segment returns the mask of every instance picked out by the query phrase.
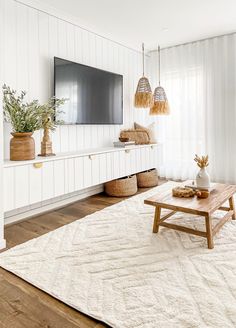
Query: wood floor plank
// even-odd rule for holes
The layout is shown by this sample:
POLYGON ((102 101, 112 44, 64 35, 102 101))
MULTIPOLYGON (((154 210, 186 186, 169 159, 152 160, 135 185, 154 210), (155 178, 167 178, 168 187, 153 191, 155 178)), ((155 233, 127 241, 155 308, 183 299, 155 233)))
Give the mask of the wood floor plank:
MULTIPOLYGON (((0 297, 1 301, 0 306, 0 311, 2 318, 0 322, 7 323, 9 328, 15 328, 16 323, 18 327, 37 327, 64 328, 64 327, 73 328, 78 327, 78 322, 64 312, 58 310, 57 306, 50 306, 50 302, 43 302, 40 294, 44 293, 31 286, 27 286, 28 284, 21 281, 19 277, 18 279, 13 279, 11 283, 7 279, 1 282, 0 297), (18 288, 20 283, 25 288, 18 288)), ((93 327, 97 323, 93 323, 89 320, 84 320, 80 323, 80 327, 87 328, 93 327)))
MULTIPOLYGON (((73 328, 77 327, 84 328, 104 328, 109 326, 83 314, 75 310, 33 286, 16 276, 0 268, 0 328, 73 328)), ((5 229, 5 236, 8 248, 12 247, 56 229, 64 225, 72 222, 85 216, 117 203, 126 198, 120 198, 110 197, 102 193, 79 201, 58 209, 15 224, 8 225, 5 229)), ((139 193, 147 190, 149 189, 140 189, 139 193)), ((161 184, 166 181, 160 181, 161 184)))

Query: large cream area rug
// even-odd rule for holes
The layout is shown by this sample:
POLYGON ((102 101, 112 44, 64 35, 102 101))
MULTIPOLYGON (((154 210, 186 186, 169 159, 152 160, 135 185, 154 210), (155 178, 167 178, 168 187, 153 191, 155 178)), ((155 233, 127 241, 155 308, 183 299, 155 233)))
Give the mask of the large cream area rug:
MULTIPOLYGON (((171 230, 161 227, 159 234, 152 234, 154 208, 143 204, 144 199, 156 193, 160 193, 167 188, 173 187, 176 183, 169 182, 161 186, 112 206, 49 233, 6 251, 0 255, 0 265, 6 269, 74 308, 106 323, 113 327, 126 328, 176 328, 211 327, 218 328, 236 327, 236 222, 228 222, 215 239, 215 249, 207 250, 206 239, 171 230)), ((205 229, 204 220, 200 217, 177 214, 169 221, 181 221, 185 225, 205 229)), ((223 214, 218 212, 215 220, 223 214)))

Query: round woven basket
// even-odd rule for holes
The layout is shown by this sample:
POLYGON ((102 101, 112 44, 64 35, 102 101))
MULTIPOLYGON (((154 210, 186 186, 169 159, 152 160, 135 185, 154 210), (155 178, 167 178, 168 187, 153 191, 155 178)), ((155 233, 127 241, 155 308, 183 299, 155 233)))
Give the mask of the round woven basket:
POLYGON ((137 179, 138 187, 142 188, 146 188, 153 187, 158 185, 158 174, 156 169, 155 168, 147 171, 141 172, 137 174, 137 179))
POLYGON ((105 192, 110 196, 120 197, 124 197, 134 195, 137 191, 137 180, 136 175, 131 175, 133 176, 130 176, 118 179, 105 183, 105 192))

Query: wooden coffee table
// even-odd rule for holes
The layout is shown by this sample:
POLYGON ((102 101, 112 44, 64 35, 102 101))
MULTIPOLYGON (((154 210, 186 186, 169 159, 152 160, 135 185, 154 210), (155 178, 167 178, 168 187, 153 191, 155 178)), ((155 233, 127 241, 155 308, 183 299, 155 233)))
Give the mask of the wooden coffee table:
MULTIPOLYGON (((196 235, 207 238, 208 246, 210 249, 214 248, 213 237, 227 221, 231 219, 235 220, 236 217, 233 196, 236 191, 236 185, 219 184, 213 184, 213 189, 207 199, 198 199, 196 196, 192 198, 178 198, 172 196, 172 188, 166 191, 157 194, 145 200, 144 203, 155 207, 155 211, 153 227, 153 233, 158 233, 160 226, 196 235), (163 222, 177 212, 182 212, 205 217, 206 231, 201 231, 192 229, 182 226, 165 222, 163 222), (219 219, 219 222, 212 228, 212 216, 216 210, 221 210, 227 212, 223 218, 219 219), (166 215, 161 218, 161 208, 172 210, 166 215), (229 203, 229 207, 222 206, 227 200, 229 203)), ((191 184, 191 182, 187 181, 181 185, 191 184)))

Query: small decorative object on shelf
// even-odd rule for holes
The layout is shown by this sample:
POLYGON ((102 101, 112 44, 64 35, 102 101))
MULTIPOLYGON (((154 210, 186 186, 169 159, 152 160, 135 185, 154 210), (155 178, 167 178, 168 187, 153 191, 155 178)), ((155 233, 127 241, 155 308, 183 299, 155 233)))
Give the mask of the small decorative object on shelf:
POLYGON ((114 147, 125 148, 129 146, 134 146, 135 144, 135 142, 133 141, 116 141, 118 142, 113 142, 114 147))
POLYGON ((21 95, 17 96, 16 91, 10 88, 9 86, 3 85, 3 109, 4 117, 6 122, 10 122, 12 126, 12 133, 11 133, 13 137, 10 142, 10 160, 14 161, 18 161, 31 160, 35 158, 35 143, 32 137, 33 133, 41 128, 41 108, 39 102, 36 100, 26 103, 24 100, 26 93, 25 91, 21 91, 21 95))
POLYGON ((129 142, 130 140, 130 138, 126 137, 119 137, 119 141, 122 142, 129 142))
POLYGON ((55 130, 57 126, 63 123, 63 121, 59 120, 58 121, 58 116, 64 111, 59 110, 59 107, 65 103, 66 99, 62 98, 63 99, 57 99, 59 98, 52 97, 46 104, 42 105, 42 127, 44 131, 43 139, 41 143, 41 153, 38 155, 46 157, 49 156, 53 156, 55 155, 52 150, 52 143, 50 139, 50 133, 49 135, 50 130, 53 131, 55 130))
POLYGON ((172 194, 174 197, 187 198, 193 197, 195 195, 195 191, 193 189, 185 187, 176 187, 172 189, 172 194))
POLYGON ((198 198, 208 198, 208 197, 210 193, 209 191, 203 190, 198 190, 197 189, 196 194, 198 198))
POLYGON ((200 170, 198 173, 196 177, 196 184, 198 189, 204 189, 209 190, 210 188, 210 178, 206 168, 209 165, 208 158, 209 160, 208 156, 209 155, 200 157, 197 155, 196 154, 194 160, 197 164, 199 168, 200 166, 200 170))

